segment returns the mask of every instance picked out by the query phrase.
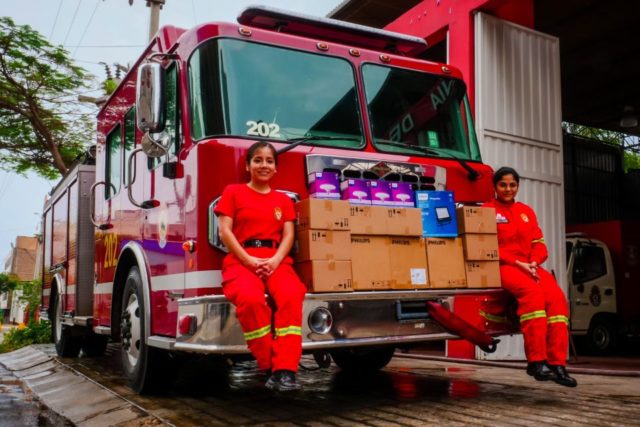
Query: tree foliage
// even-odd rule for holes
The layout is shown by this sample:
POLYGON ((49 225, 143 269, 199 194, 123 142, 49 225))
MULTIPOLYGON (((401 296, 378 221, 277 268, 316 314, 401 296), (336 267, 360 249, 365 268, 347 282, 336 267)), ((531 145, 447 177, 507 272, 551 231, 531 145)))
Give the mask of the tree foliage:
POLYGON ((84 69, 75 65, 66 50, 59 46, 53 46, 41 35, 30 27, 17 25, 8 17, 0 17, 0 168, 24 174, 29 169, 46 178, 51 179, 66 173, 75 158, 93 138, 91 111, 77 102, 78 92, 87 88, 88 75, 84 69))
POLYGON ((19 283, 17 278, 15 276, 5 273, 0 273, 0 295, 5 293, 10 292, 16 289, 19 283))

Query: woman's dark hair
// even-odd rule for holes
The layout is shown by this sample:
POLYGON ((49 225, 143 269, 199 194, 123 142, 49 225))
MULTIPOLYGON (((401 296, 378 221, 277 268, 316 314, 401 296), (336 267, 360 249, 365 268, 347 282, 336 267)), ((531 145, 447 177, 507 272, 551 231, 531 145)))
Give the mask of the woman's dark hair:
POLYGON ((272 152, 276 166, 277 166, 278 160, 277 153, 274 147, 271 143, 263 141, 259 141, 251 145, 248 150, 246 156, 246 164, 249 165, 256 152, 258 149, 267 148, 272 152))
POLYGON ((517 171, 514 169, 510 167, 502 167, 493 173, 493 182, 494 188, 500 180, 505 176, 507 175, 511 175, 513 176, 515 181, 519 184, 520 177, 517 171))

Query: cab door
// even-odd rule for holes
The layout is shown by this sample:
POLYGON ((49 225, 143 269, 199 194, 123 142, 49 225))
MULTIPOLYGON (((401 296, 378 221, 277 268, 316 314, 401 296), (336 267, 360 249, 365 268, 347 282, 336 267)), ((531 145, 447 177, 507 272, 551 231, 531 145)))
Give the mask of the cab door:
POLYGON ((573 332, 587 332, 592 318, 595 314, 603 312, 616 312, 615 280, 609 251, 602 243, 588 240, 577 240, 571 250, 571 256, 569 268, 571 282, 570 286, 571 328, 573 332))

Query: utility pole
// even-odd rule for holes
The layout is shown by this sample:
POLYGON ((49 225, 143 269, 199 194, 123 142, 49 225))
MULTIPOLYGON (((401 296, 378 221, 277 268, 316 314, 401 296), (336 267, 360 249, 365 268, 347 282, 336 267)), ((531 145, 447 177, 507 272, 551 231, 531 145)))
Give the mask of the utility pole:
MULTIPOLYGON (((159 27, 159 23, 160 11, 165 3, 166 0, 146 0, 146 6, 150 8, 150 14, 149 37, 149 42, 154 37, 157 32, 159 27)), ((132 5, 134 0, 129 0, 129 4, 132 5)))

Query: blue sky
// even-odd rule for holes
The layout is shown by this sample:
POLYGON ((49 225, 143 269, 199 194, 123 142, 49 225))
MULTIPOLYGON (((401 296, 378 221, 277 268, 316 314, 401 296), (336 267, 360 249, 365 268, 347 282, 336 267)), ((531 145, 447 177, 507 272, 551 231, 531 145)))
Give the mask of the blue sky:
MULTIPOLYGON (((0 5, 0 16, 10 16, 18 24, 31 26, 55 44, 63 44, 77 63, 99 78, 104 79, 104 68, 99 62, 126 64, 133 63, 148 40, 149 12, 145 0, 134 0, 131 7, 128 0, 1 0, 0 5)), ((10 251, 10 245, 18 235, 32 235, 39 230, 39 219, 45 195, 56 184, 33 175, 25 177, 0 170, 0 272, 4 269, 4 260, 10 251)), ((241 0, 167 0, 161 13, 160 25, 170 24, 187 29, 203 22, 220 21, 233 22, 240 11, 249 5, 261 4, 323 17, 339 4, 342 0, 241 0)))

